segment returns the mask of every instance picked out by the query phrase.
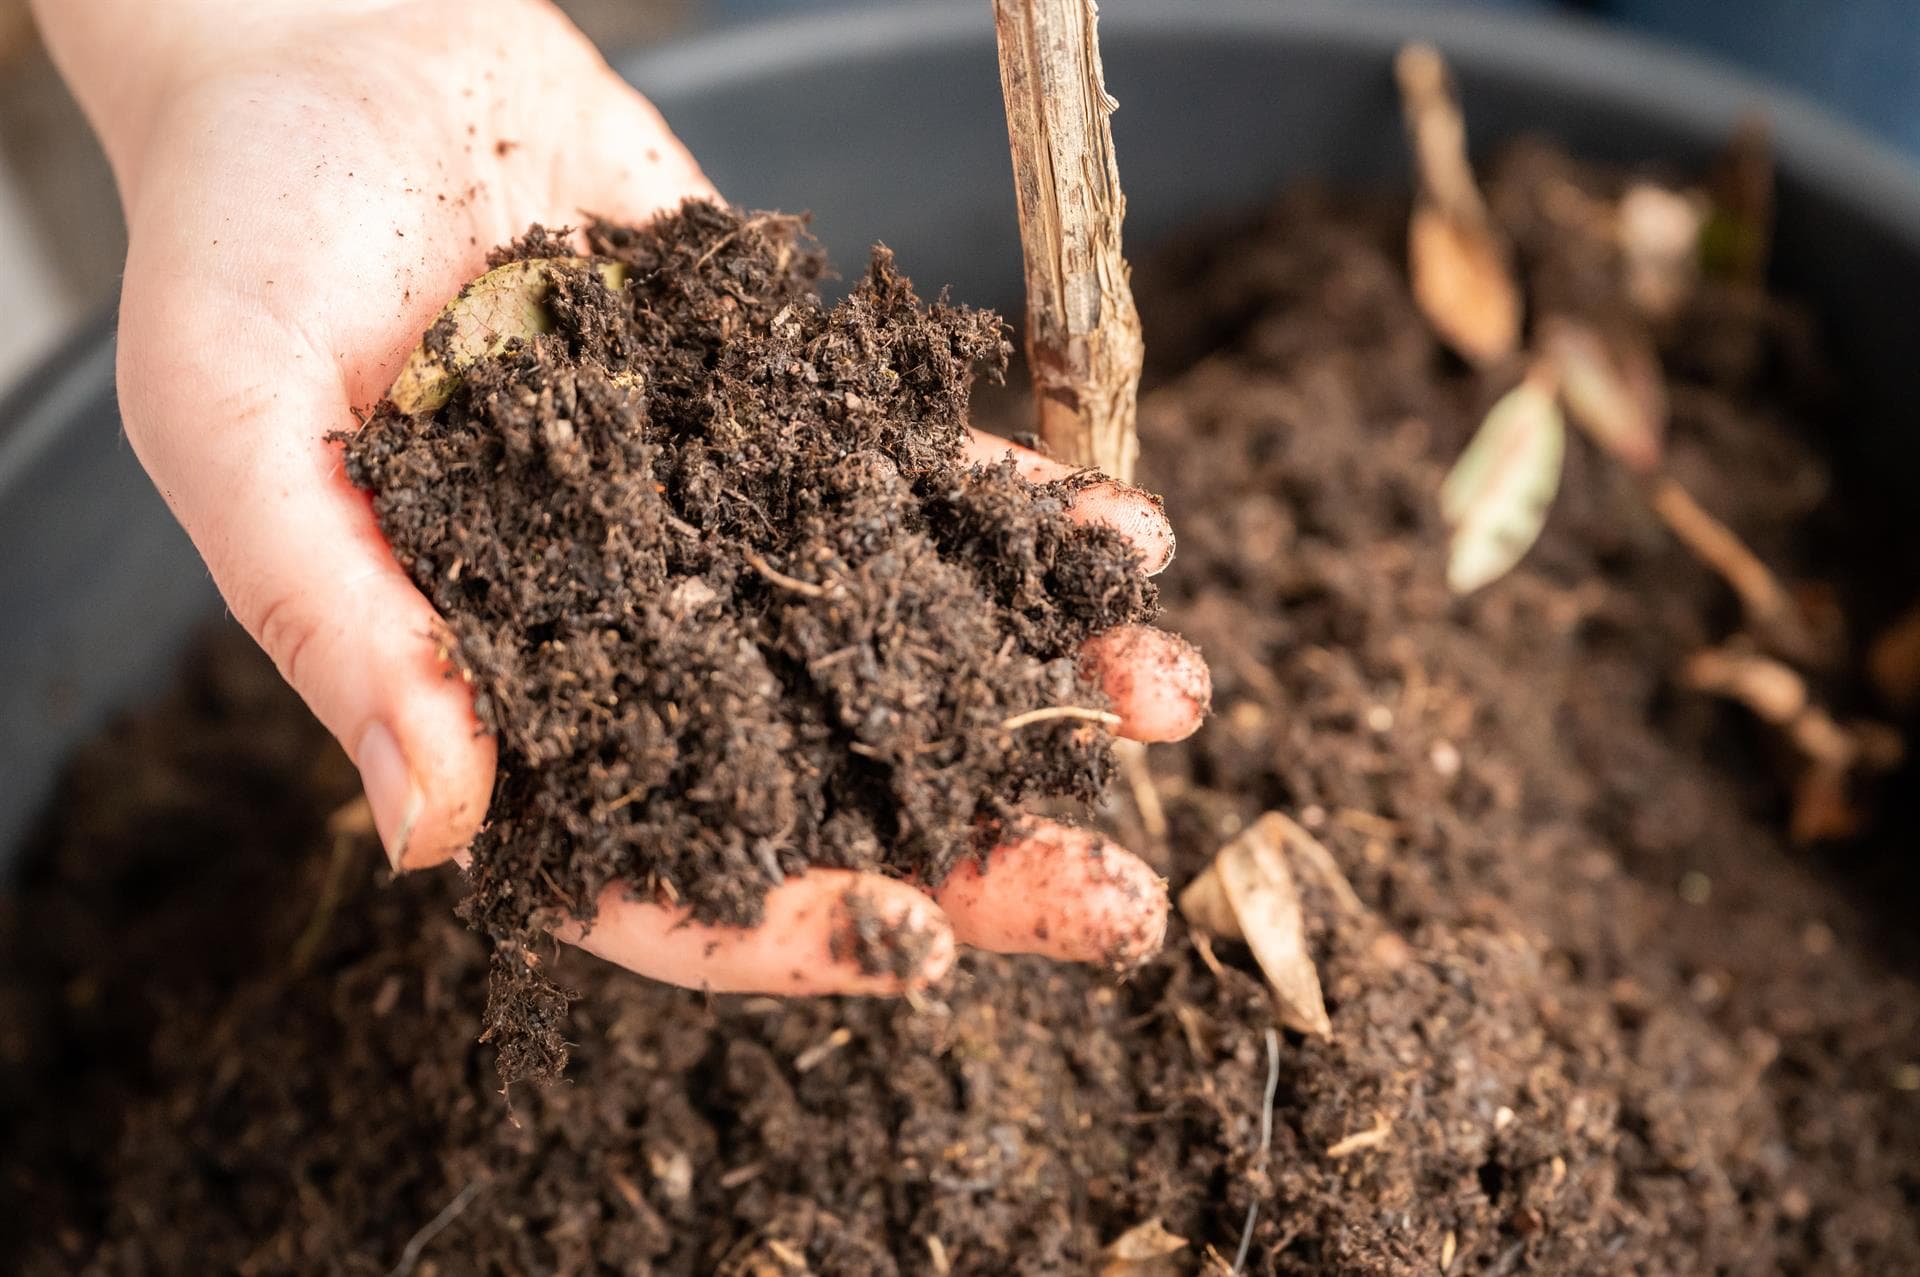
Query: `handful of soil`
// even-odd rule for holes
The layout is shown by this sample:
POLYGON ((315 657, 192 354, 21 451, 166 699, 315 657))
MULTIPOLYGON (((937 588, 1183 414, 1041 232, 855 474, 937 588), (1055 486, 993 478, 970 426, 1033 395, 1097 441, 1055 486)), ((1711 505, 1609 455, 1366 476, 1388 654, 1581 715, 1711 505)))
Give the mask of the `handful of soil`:
MULTIPOLYGON (((1002 371, 1010 348, 997 315, 919 300, 883 248, 847 299, 829 306, 816 291, 825 264, 795 219, 693 203, 643 229, 599 223, 588 232, 592 255, 626 267, 619 290, 590 262, 553 265, 546 305, 552 328, 471 365, 446 403, 413 416, 386 402, 346 445, 348 475, 365 490, 398 559, 448 622, 451 652, 500 751, 488 823, 475 844, 464 916, 496 941, 488 1033, 501 1040, 505 1080, 560 1072, 563 995, 541 975, 526 945, 563 918, 591 922, 601 890, 619 882, 648 899, 684 903, 701 922, 753 925, 767 890, 814 864, 940 881, 961 860, 1001 841, 1023 798, 1094 798, 1110 772, 1110 737, 1085 718, 1019 719, 1036 708, 1105 705, 1074 653, 1088 636, 1154 612, 1155 591, 1122 535, 1066 517, 1074 482, 1031 486, 1007 464, 971 467, 962 456, 970 386, 976 370, 1002 371)), ((555 256, 556 239, 537 228, 494 262, 555 256)), ((426 339, 429 352, 451 340, 446 319, 426 339)))

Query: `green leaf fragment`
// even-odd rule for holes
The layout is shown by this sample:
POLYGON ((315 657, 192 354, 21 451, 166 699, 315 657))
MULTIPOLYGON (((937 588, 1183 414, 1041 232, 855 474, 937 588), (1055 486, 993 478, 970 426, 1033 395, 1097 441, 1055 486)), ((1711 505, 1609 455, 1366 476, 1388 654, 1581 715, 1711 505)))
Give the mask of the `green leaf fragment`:
POLYGON ((625 284, 626 267, 614 262, 590 262, 585 257, 518 260, 496 268, 471 281, 442 311, 425 341, 410 354, 388 394, 393 403, 408 415, 431 412, 448 402, 467 368, 476 362, 502 354, 514 344, 551 331, 554 320, 546 305, 557 268, 593 266, 609 289, 618 290, 625 284))
POLYGON ((1449 586, 1456 594, 1467 595, 1506 574, 1537 540, 1559 485, 1566 444, 1566 431, 1552 376, 1539 369, 1497 402, 1441 486, 1440 501, 1443 516, 1452 528, 1447 576, 1449 586))

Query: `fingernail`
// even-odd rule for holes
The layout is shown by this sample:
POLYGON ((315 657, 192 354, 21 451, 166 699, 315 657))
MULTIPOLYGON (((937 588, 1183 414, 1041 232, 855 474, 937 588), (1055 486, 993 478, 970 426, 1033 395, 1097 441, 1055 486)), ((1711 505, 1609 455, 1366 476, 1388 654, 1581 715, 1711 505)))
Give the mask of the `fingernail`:
POLYGON ((379 836, 395 872, 401 871, 407 846, 422 810, 423 800, 413 781, 404 756, 394 735, 385 724, 376 722, 365 729, 359 740, 354 757, 379 836))

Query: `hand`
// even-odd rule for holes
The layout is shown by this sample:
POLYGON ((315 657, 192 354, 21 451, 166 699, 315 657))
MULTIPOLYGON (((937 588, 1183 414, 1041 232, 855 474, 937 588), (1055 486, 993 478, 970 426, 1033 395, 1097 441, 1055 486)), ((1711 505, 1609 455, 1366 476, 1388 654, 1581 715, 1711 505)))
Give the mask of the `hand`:
MULTIPOLYGON (((119 384, 124 425, 138 455, 204 557, 233 612, 356 761, 394 867, 416 869, 462 854, 484 817, 495 769, 494 741, 479 731, 464 683, 447 677, 431 607, 399 568, 326 438, 382 394, 440 305, 483 268, 485 252, 537 223, 573 225, 589 212, 637 222, 711 187, 659 117, 545 0, 40 0, 42 24, 113 158, 131 234, 120 321, 119 384)), ((955 940, 997 950, 1126 961, 1158 947, 1166 918, 1165 887, 1146 865, 1086 832, 1046 824, 925 894, 900 881, 820 868, 771 893, 763 925, 751 931, 683 924, 681 912, 609 891, 591 930, 566 937, 635 971, 688 986, 783 993, 886 992, 937 979, 951 963, 955 940), (834 953, 852 884, 887 918, 925 932, 931 941, 918 973, 870 975, 834 953)), ((1192 732, 1207 704, 1207 671, 1189 647, 1155 630, 1103 634, 1088 646, 1129 737, 1166 741, 1192 732)), ((1106 484, 1082 494, 1077 515, 1118 525, 1156 566, 1171 556, 1171 530, 1142 494, 1106 484)), ((1011 445, 978 434, 973 455, 997 459, 1011 445)), ((1022 451, 1026 472, 1042 478, 1063 468, 1022 451)))

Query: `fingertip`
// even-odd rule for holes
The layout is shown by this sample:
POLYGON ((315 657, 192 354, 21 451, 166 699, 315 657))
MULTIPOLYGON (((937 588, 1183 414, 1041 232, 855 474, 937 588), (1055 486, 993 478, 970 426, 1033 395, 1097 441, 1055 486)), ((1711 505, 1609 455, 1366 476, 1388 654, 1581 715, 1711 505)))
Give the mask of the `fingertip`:
MULTIPOLYGON (((1073 493, 1067 512, 1070 518, 1082 524, 1108 526, 1131 541, 1149 575, 1165 570, 1175 554, 1175 537, 1161 500, 1143 489, 1101 476, 1073 493)), ((969 427, 962 455, 970 465, 992 465, 1011 457, 1019 477, 1034 484, 1065 480, 1083 471, 997 436, 969 427)))
POLYGON ((1118 626, 1088 640, 1081 648, 1082 664, 1092 669, 1115 712, 1122 717, 1117 731, 1127 738, 1150 743, 1179 741, 1193 735, 1210 711, 1212 690, 1210 670, 1198 649, 1179 635, 1150 626, 1118 626))
POLYGON ((997 953, 1032 953, 1069 961, 1098 962, 1121 970, 1135 966, 1159 950, 1166 933, 1170 901, 1165 881, 1140 859, 1092 831, 1039 821, 1022 839, 994 850, 983 864, 971 860, 957 867, 933 894, 962 942, 997 953))
POLYGON ((1160 500, 1143 489, 1108 479, 1092 483, 1075 494, 1068 512, 1070 517, 1083 524, 1108 526, 1123 535, 1134 547, 1148 575, 1158 574, 1170 564, 1175 554, 1175 535, 1160 500))

